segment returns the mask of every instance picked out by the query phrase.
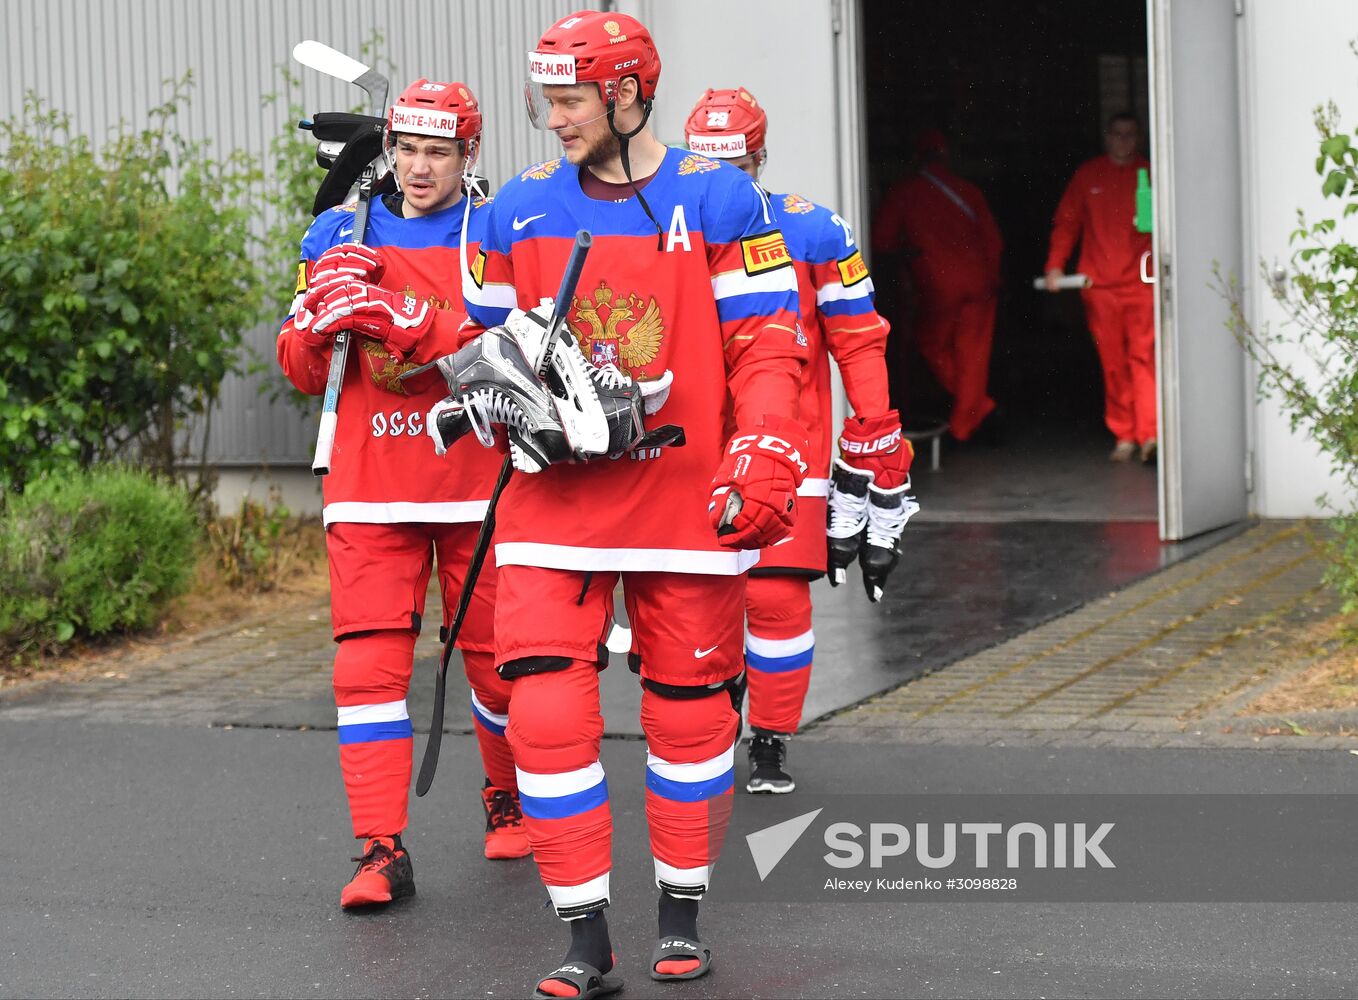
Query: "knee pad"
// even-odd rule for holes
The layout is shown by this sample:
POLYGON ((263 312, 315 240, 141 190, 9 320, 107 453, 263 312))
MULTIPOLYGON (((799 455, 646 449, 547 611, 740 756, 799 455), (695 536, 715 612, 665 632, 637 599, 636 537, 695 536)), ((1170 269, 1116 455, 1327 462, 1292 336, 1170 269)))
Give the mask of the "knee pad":
POLYGON ((334 661, 333 683, 336 700, 339 705, 384 703, 404 699, 409 687, 416 640, 415 632, 404 630, 385 630, 352 634, 339 641, 334 661))
POLYGON ((809 580, 803 577, 788 575, 749 577, 747 582, 746 599, 747 622, 750 631, 764 638, 787 639, 801 635, 812 630, 812 607, 809 580))
POLYGON ((655 685, 647 681, 642 690, 641 720, 651 753, 669 763, 692 763, 711 759, 728 751, 734 743, 740 717, 733 707, 733 700, 725 684, 715 692, 709 688, 678 689, 669 685, 655 685), (687 692, 683 697, 675 697, 677 689, 687 692))
POLYGON ((525 771, 540 773, 562 772, 587 767, 596 761, 603 732, 603 721, 600 709, 598 671, 591 662, 569 659, 567 668, 520 676, 513 683, 510 701, 509 724, 506 734, 514 751, 516 763, 525 771))

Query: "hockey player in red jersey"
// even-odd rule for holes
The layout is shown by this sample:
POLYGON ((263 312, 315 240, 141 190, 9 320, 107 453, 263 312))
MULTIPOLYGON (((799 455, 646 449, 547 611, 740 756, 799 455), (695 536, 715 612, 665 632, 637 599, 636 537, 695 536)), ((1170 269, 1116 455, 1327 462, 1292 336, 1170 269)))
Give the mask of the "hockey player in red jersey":
POLYGON ((552 466, 512 478, 497 511, 496 659, 502 677, 513 681, 509 726, 529 840, 556 912, 572 929, 566 961, 537 983, 537 996, 600 996, 620 989, 604 909, 610 904, 611 825, 608 787, 599 758, 602 731, 598 675, 620 578, 634 638, 629 663, 641 677, 648 822, 658 896, 658 936, 648 972, 656 980, 692 979, 708 972, 712 949, 698 937, 697 917, 731 808, 738 718, 731 689, 742 670, 743 573, 795 523, 806 440, 793 418, 806 342, 797 325, 795 274, 763 191, 727 164, 658 143, 647 126, 661 59, 646 28, 629 15, 582 10, 552 25, 529 56, 530 118, 559 137, 564 157, 531 166, 502 187, 492 207, 468 294, 468 350, 500 338, 556 291, 577 229, 590 230, 594 244, 567 315, 578 351, 602 387, 633 379, 647 385, 673 377, 663 419, 685 429, 686 446, 552 466))
MULTIPOLYGON (((358 870, 340 895, 343 907, 380 903, 415 892, 409 856, 403 844, 412 758, 412 730, 405 703, 429 577, 436 557, 445 612, 454 605, 494 477, 496 458, 471 442, 458 446, 450 462, 431 456, 423 416, 445 391, 436 373, 402 382, 399 375, 455 347, 455 328, 464 318, 458 246, 467 217, 471 252, 476 252, 487 203, 464 192, 463 175, 480 139, 481 114, 471 91, 462 83, 436 83, 421 79, 408 86, 391 109, 386 147, 401 193, 372 201, 364 245, 346 241, 354 229, 353 206, 330 209, 316 219, 302 241, 296 300, 277 341, 279 362, 288 378, 305 393, 324 392, 333 333, 348 328, 360 336, 345 374, 331 472, 323 483, 323 513, 331 578, 333 632, 338 645, 334 667, 340 756, 355 837, 365 842, 358 870), (446 315, 446 330, 433 320, 446 315)), ((529 851, 519 809, 512 755, 505 737, 509 688, 493 669, 493 572, 483 573, 458 643, 472 690, 472 710, 487 777, 482 801, 487 815, 486 856, 522 857, 529 851)))
MULTIPOLYGON (((898 413, 890 409, 884 352, 889 326, 874 310, 872 281, 847 223, 832 211, 793 194, 768 194, 775 222, 784 234, 798 279, 801 327, 810 341, 810 362, 803 371, 799 421, 810 432, 809 474, 799 489, 801 510, 796 532, 761 553, 760 562, 750 571, 746 594, 746 661, 749 698, 751 793, 787 793, 796 787, 787 769, 785 742, 797 731, 810 679, 814 649, 810 582, 827 570, 826 506, 830 503, 828 530, 835 565, 831 583, 837 585, 857 549, 870 599, 879 600, 886 576, 897 562, 897 543, 905 523, 918 507, 908 495, 912 447, 902 435, 898 413), (832 471, 830 356, 838 366, 853 413, 845 421, 832 471)), ((757 179, 767 158, 767 115, 747 89, 708 90, 694 106, 685 127, 689 149, 727 160, 757 179)))

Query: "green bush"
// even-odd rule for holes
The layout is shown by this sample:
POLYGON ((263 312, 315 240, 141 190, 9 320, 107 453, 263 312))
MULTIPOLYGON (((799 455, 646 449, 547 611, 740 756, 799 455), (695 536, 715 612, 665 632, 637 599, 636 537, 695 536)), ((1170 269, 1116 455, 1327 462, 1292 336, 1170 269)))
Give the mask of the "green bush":
MULTIPOLYGON (((123 127, 98 149, 76 132, 68 116, 29 96, 22 115, 0 122, 0 488, 17 489, 46 472, 130 459, 170 475, 187 455, 184 430, 190 418, 208 413, 226 373, 243 371, 242 334, 262 318, 265 276, 253 256, 260 164, 239 151, 215 160, 204 143, 186 141, 172 129, 177 109, 186 99, 190 78, 184 77, 140 132, 123 127)), ((277 281, 272 261, 267 281, 277 281)))
POLYGON ((1219 278, 1232 307, 1231 330, 1258 365, 1260 393, 1276 398, 1288 414, 1293 431, 1303 430, 1323 451, 1343 495, 1319 497, 1320 504, 1332 514, 1326 546, 1330 562, 1325 580, 1344 598, 1346 610, 1358 608, 1358 442, 1358 246, 1346 221, 1358 213, 1358 129, 1351 133, 1341 129, 1337 107, 1331 103, 1313 112, 1319 139, 1315 168, 1324 197, 1336 199, 1333 218, 1310 220, 1300 213, 1291 240, 1294 249, 1291 275, 1270 275, 1261 263, 1261 272, 1289 320, 1281 334, 1249 323, 1238 285, 1219 278), (1280 345, 1300 345, 1307 358, 1301 366, 1293 363, 1280 345))
POLYGON ((54 474, 31 481, 23 495, 11 495, 0 515, 0 649, 11 660, 52 652, 71 640, 145 629, 156 624, 167 601, 188 588, 197 559, 198 522, 186 491, 142 472, 108 466, 94 471, 54 474))

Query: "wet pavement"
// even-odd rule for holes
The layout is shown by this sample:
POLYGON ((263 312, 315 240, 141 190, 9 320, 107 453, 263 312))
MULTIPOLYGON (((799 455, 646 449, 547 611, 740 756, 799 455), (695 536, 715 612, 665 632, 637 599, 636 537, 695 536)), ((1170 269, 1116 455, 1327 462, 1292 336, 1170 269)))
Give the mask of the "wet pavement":
MULTIPOLYGON (((1170 565, 1206 550, 1241 529, 1228 529, 1179 545, 1160 545, 1154 523, 1017 522, 976 524, 926 521, 910 525, 907 551, 880 606, 867 602, 855 568, 847 585, 832 589, 824 579, 813 584, 816 664, 804 718, 813 720, 1019 635, 1170 565)), ((336 723, 329 678, 333 651, 326 603, 307 610, 294 610, 209 637, 127 671, 127 677, 96 678, 79 686, 11 695, 0 701, 0 719, 62 716, 116 720, 296 728, 334 728, 336 723)), ((607 731, 613 735, 639 736, 639 688, 623 657, 614 656, 602 684, 607 731)), ((434 634, 421 638, 409 704, 416 731, 427 731, 439 645, 434 634)), ((469 694, 456 663, 451 671, 446 732, 470 732, 469 694)), ((427 621, 437 620, 433 592, 427 621)))
MULTIPOLYGON (((487 863, 480 855, 479 760, 472 736, 448 736, 433 792, 412 804, 411 847, 420 895, 388 913, 352 916, 338 910, 337 893, 353 867, 333 730, 327 685, 331 648, 324 605, 174 646, 157 659, 78 683, 34 684, 0 695, 0 793, 6 885, 0 892, 0 996, 522 996, 535 976, 556 964, 564 938, 529 862, 487 863)), ((739 794, 718 882, 752 882, 745 835, 833 795, 858 793, 896 802, 923 793, 1177 793, 1287 793, 1358 794, 1358 742, 1346 737, 1259 738, 1235 712, 1245 701, 1307 665, 1290 636, 1333 613, 1337 602, 1318 586, 1322 565, 1306 525, 1270 521, 1180 547, 1159 547, 1151 523, 959 523, 913 523, 904 572, 885 606, 869 607, 857 586, 818 589, 816 677, 810 714, 820 717, 789 749, 799 793, 776 801, 739 794)), ((819 898, 774 902, 718 890, 704 908, 700 929, 717 946, 713 973, 703 981, 655 986, 643 974, 653 935, 654 897, 645 835, 642 744, 627 737, 635 716, 635 679, 617 664, 605 674, 613 735, 603 746, 616 826, 613 927, 628 997, 1068 996, 1350 996, 1358 994, 1358 908, 1347 902, 997 902, 993 900, 846 904, 819 898)), ((428 714, 428 671, 437 643, 426 637, 411 709, 418 726, 428 714)), ((1317 859, 1338 873, 1355 869, 1347 839, 1317 859)), ((737 789, 748 768, 737 754, 737 789)))

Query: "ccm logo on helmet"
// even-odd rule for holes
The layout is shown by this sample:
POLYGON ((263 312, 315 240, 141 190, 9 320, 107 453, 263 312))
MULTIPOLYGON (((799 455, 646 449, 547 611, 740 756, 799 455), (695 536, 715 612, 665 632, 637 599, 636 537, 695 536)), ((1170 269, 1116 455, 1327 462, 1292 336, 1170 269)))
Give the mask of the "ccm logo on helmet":
POLYGON ((614 65, 613 70, 616 72, 638 65, 642 61, 638 58, 634 58, 614 65))
POLYGON ((849 441, 841 437, 839 443, 842 453, 866 456, 881 454, 888 454, 894 452, 900 445, 902 434, 901 429, 897 429, 870 442, 849 441))
POLYGON ((533 51, 529 55, 529 65, 530 81, 539 83, 572 85, 576 83, 576 64, 574 56, 533 51))

